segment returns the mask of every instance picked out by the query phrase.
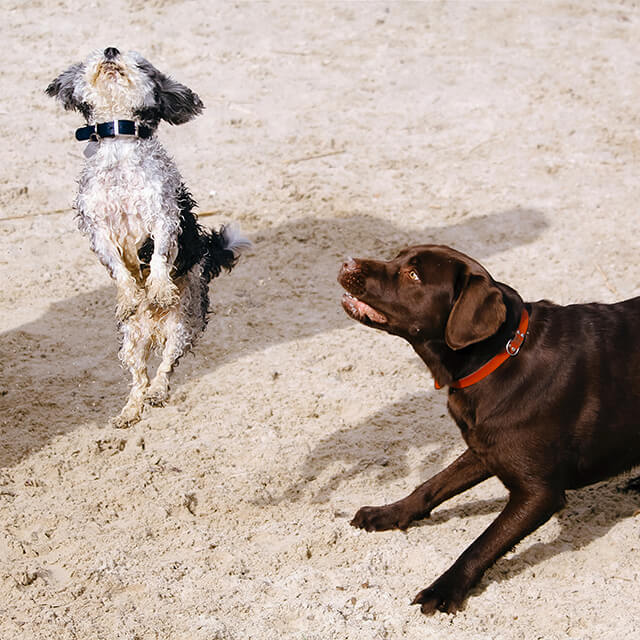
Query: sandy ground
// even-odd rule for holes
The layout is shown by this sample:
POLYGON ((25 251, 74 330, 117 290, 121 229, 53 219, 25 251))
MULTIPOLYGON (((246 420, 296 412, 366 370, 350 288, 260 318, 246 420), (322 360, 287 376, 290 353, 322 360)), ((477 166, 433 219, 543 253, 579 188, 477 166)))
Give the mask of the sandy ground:
POLYGON ((431 3, 218 2, 2 0, 0 96, 0 368, 0 638, 92 640, 395 639, 640 638, 640 498, 617 492, 621 478, 569 494, 568 507, 489 570, 461 613, 426 618, 408 603, 473 541, 504 505, 505 489, 491 480, 437 509, 432 518, 407 531, 369 534, 347 524, 358 507, 399 498, 457 456, 465 447, 430 376, 406 343, 355 324, 342 312, 336 274, 344 256, 392 257, 401 246, 419 242, 447 243, 471 254, 529 299, 613 301, 640 294, 637 225, 640 113, 640 8, 633 2, 431 3), (211 323, 198 348, 177 370, 169 406, 150 410, 134 428, 116 431, 108 422, 125 401, 129 382, 117 359, 113 285, 75 226, 71 204, 83 156, 72 131, 83 122, 42 93, 58 73, 93 49, 109 46, 136 50, 198 92, 208 109, 188 125, 159 131, 200 204, 207 226, 238 220, 255 246, 232 274, 213 281, 211 323))

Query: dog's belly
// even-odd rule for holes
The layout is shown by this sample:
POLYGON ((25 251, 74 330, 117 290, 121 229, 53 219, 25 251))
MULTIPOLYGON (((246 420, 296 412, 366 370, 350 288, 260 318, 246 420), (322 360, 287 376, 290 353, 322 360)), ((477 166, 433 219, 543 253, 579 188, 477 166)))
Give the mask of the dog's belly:
POLYGON ((139 272, 138 249, 149 236, 151 232, 151 222, 148 215, 146 221, 144 215, 146 202, 140 202, 140 198, 131 194, 138 192, 125 188, 122 182, 118 183, 115 179, 112 185, 105 185, 106 190, 90 190, 87 196, 88 210, 92 225, 98 226, 103 229, 112 244, 117 247, 120 254, 129 271, 136 276, 139 272))
POLYGON ((85 227, 101 230, 118 250, 129 271, 137 278, 140 274, 138 250, 151 234, 162 217, 166 216, 179 184, 179 174, 166 171, 167 161, 163 154, 140 154, 132 143, 119 141, 114 143, 102 143, 100 149, 88 164, 80 182, 80 190, 77 200, 77 206, 85 227))
MULTIPOLYGON (((575 489, 609 478, 632 468, 640 463, 640 430, 637 426, 637 417, 640 413, 640 391, 633 392, 634 383, 629 386, 605 382, 612 377, 604 373, 596 378, 602 382, 597 390, 585 388, 580 384, 568 383, 574 392, 570 395, 565 388, 557 389, 557 396, 548 388, 546 394, 539 394, 534 413, 518 414, 514 411, 479 417, 462 393, 450 394, 448 408, 468 446, 487 468, 508 487, 516 486, 524 475, 532 481, 549 482, 566 489, 575 489)), ((639 366, 632 365, 625 379, 631 381, 638 380, 639 366)), ((506 403, 516 406, 525 393, 516 392, 508 398, 506 403)), ((544 371, 538 371, 534 377, 541 379, 544 371)))
POLYGON ((575 456, 570 467, 570 473, 568 479, 568 488, 577 488, 597 482, 631 469, 640 463, 640 430, 637 426, 636 417, 640 411, 640 407, 636 407, 633 413, 623 411, 617 414, 612 411, 594 427, 586 429, 584 434, 578 432, 573 449, 575 456))

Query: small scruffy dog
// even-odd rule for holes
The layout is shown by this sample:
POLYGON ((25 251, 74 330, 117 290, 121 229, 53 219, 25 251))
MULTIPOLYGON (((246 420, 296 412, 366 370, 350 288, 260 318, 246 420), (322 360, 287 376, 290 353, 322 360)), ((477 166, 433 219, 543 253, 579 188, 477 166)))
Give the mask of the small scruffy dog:
POLYGON ((84 62, 73 65, 56 78, 46 89, 47 94, 58 99, 67 110, 78 110, 88 124, 76 131, 76 139, 89 142, 85 150, 86 162, 79 181, 79 190, 75 203, 79 228, 90 237, 91 247, 117 284, 117 316, 121 337, 120 359, 132 373, 132 388, 126 404, 115 421, 116 426, 126 427, 140 419, 144 404, 162 405, 168 396, 170 375, 177 362, 205 329, 209 304, 208 284, 222 269, 231 270, 240 253, 251 244, 234 229, 222 227, 219 232, 200 227, 193 211, 195 204, 175 164, 154 134, 161 120, 174 124, 185 123, 202 112, 203 105, 198 96, 185 86, 166 76, 135 52, 122 53, 112 46, 102 51, 96 51, 84 62), (150 384, 147 369, 149 356, 155 347, 162 359, 150 384))

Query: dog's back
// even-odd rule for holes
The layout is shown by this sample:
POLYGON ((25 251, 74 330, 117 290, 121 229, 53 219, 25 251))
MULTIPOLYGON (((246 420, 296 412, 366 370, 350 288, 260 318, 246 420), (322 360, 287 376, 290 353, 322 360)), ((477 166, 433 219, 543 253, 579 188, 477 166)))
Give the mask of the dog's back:
MULTIPOLYGON (((522 404, 530 414, 529 422, 537 425, 531 447, 542 446, 547 449, 556 472, 564 475, 564 485, 568 488, 582 486, 624 471, 640 462, 640 332, 640 296, 626 301, 608 305, 595 303, 560 306, 545 301, 532 304, 530 325, 525 347, 512 364, 511 380, 520 380, 519 384, 500 387, 501 377, 499 370, 495 380, 487 379, 487 384, 496 394, 501 395, 501 389, 508 393, 512 404, 522 404)), ((523 425, 522 430, 526 439, 527 427, 523 425)))

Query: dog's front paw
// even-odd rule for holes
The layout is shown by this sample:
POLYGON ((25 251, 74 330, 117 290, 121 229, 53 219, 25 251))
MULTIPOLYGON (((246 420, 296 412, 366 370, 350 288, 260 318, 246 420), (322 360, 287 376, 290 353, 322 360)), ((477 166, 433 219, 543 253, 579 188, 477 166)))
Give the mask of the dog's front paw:
POLYGON ((137 304, 133 304, 128 300, 122 303, 118 302, 116 306, 116 317, 119 322, 124 322, 134 314, 137 309, 137 304))
POLYGON ((402 501, 376 507, 367 506, 360 508, 349 524, 355 527, 364 529, 368 531, 380 531, 392 529, 406 530, 411 522, 419 518, 428 516, 428 512, 423 512, 419 514, 402 501))
POLYGON ((157 407, 163 406, 169 397, 169 387, 168 382, 156 379, 149 387, 145 394, 144 400, 146 404, 157 407))
POLYGON ((179 299, 179 294, 177 286, 169 280, 155 280, 150 278, 147 282, 147 296, 151 303, 160 308, 168 308, 176 304, 179 299))
POLYGON ((141 401, 133 401, 129 400, 118 416, 112 419, 112 423, 115 428, 123 429, 130 427, 141 419, 144 406, 141 401))
POLYGON ((117 292, 116 316, 118 321, 123 322, 135 313, 144 296, 143 290, 138 287, 133 279, 131 281, 119 282, 117 292))
POLYGON ((431 615, 438 611, 446 613, 455 613, 461 608, 467 593, 466 589, 457 588, 451 580, 445 575, 435 581, 432 585, 418 593, 411 604, 421 606, 421 612, 426 615, 431 615))

